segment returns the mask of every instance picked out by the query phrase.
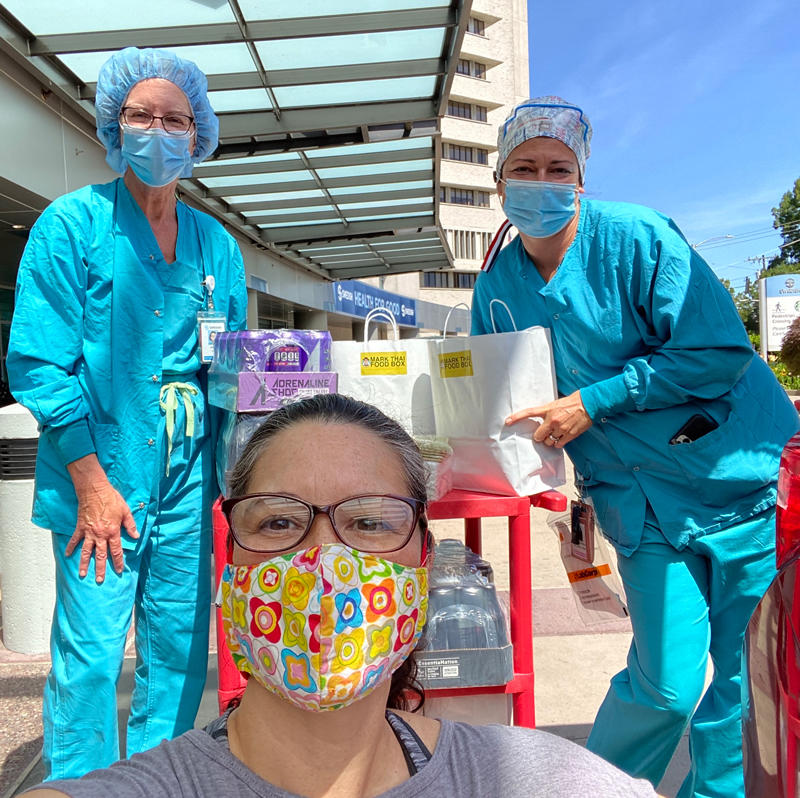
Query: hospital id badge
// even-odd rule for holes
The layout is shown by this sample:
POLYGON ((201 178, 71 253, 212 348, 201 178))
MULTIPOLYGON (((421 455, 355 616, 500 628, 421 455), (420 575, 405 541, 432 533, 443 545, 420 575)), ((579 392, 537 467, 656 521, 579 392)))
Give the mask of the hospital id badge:
POLYGON ((593 562, 594 552, 595 516, 593 507, 582 501, 571 501, 571 529, 570 552, 572 556, 589 563, 593 562))
POLYGON ((202 310, 197 313, 201 363, 209 363, 213 360, 214 352, 214 340, 219 332, 225 332, 227 328, 227 322, 225 314, 218 311, 202 310))

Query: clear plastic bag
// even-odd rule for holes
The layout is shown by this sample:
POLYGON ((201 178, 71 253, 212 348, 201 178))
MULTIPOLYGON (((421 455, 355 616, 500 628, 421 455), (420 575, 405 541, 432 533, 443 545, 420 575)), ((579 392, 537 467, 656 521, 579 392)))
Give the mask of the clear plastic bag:
POLYGON ((457 540, 446 539, 437 544, 430 573, 428 619, 421 648, 433 650, 453 650, 499 648, 509 644, 507 622, 495 590, 491 565, 457 540))
POLYGON ((573 542, 571 513, 550 514, 547 523, 560 539, 561 556, 581 620, 587 626, 611 622, 628 617, 622 585, 617 572, 616 563, 610 546, 594 525, 588 533, 594 540, 582 540, 580 550, 583 556, 575 556, 576 549, 573 542), (590 560, 585 559, 586 552, 590 552, 590 560))

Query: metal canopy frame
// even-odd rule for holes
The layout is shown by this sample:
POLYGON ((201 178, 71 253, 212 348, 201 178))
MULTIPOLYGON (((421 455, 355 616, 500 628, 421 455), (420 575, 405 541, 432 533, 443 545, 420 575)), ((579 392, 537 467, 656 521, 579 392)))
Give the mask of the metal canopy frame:
MULTIPOLYGON (((204 18, 218 21, 184 25, 160 24, 165 14, 154 0, 143 0, 138 20, 153 19, 153 26, 121 29, 103 0, 62 0, 58 14, 46 13, 50 0, 8 0, 0 5, 0 49, 89 122, 93 122, 97 67, 113 51, 126 46, 170 48, 196 61, 208 76, 210 97, 220 119, 220 144, 214 155, 180 183, 180 190, 191 200, 252 241, 310 272, 333 280, 452 268, 452 257, 439 223, 439 172, 441 156, 438 119, 443 115, 470 11, 471 0, 380 0, 311 2, 321 13, 295 18, 254 16, 270 6, 245 0, 202 1, 204 18), (271 46, 292 57, 273 59, 271 46), (76 30, 76 20, 85 19, 90 30, 76 30)), ((171 0, 171 4, 195 6, 202 0, 171 0)))

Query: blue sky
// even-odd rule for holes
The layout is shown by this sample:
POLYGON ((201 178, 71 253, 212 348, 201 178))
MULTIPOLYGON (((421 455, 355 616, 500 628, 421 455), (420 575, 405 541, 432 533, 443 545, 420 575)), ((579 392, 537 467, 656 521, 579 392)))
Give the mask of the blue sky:
POLYGON ((528 0, 532 95, 557 94, 583 107, 593 124, 592 155, 587 164, 587 196, 603 200, 629 201, 651 206, 674 218, 691 244, 732 235, 697 247, 719 276, 728 278, 738 290, 757 268, 745 258, 776 254, 781 238, 773 231, 771 210, 800 175, 800 7, 798 0, 602 0, 577 0, 565 4, 528 0))

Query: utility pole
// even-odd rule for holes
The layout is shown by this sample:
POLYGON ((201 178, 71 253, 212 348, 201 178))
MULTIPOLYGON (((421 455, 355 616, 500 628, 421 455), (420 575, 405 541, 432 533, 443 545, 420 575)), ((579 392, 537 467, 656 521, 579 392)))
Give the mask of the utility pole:
POLYGON ((761 254, 763 255, 753 257, 749 257, 745 259, 748 262, 756 263, 760 263, 762 271, 766 269, 766 254, 761 254))

